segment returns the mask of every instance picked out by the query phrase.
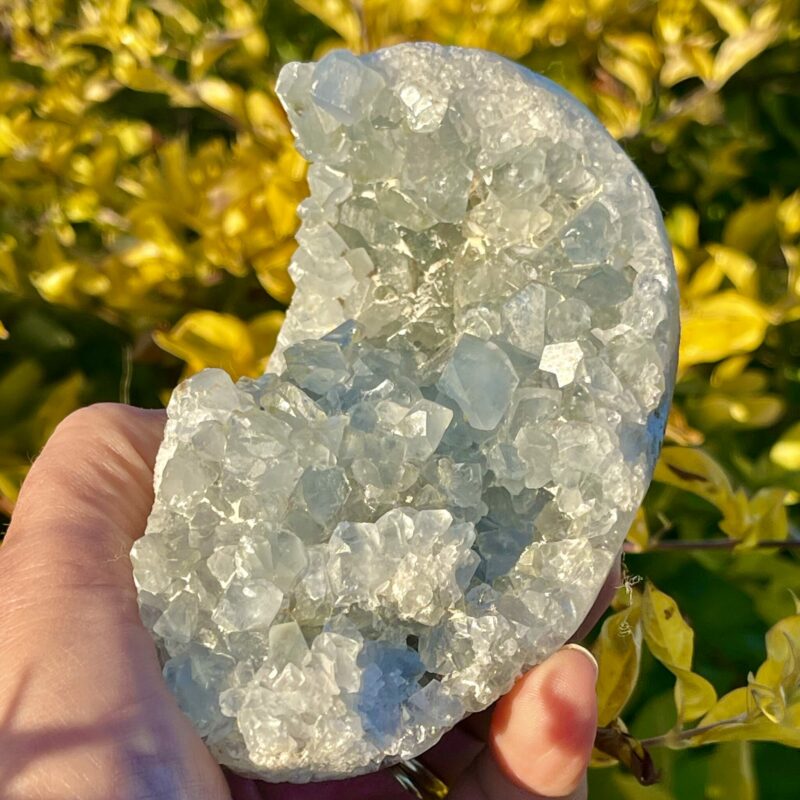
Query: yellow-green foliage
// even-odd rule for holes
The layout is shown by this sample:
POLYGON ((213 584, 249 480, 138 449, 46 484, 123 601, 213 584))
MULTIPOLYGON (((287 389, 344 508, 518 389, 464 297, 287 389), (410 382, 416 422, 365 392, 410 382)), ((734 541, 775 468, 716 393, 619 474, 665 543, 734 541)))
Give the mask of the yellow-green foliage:
POLYGON ((800 594, 800 568, 795 549, 800 491, 800 14, 796 0, 362 0, 0 0, 0 508, 9 514, 28 464, 58 421, 76 406, 103 399, 159 405, 182 375, 215 364, 237 376, 258 374, 266 362, 291 293, 286 267, 293 251, 297 204, 306 192, 304 170, 273 89, 279 65, 342 45, 360 51, 412 38, 493 49, 552 77, 592 107, 653 183, 666 216, 682 288, 683 338, 676 400, 654 486, 628 540, 628 569, 649 576, 644 588, 632 580, 622 591, 593 644, 601 664, 598 766, 622 761, 644 778, 651 777, 650 753, 661 770, 661 785, 645 791, 623 769, 594 770, 591 784, 598 797, 714 798, 796 797, 787 751, 748 740, 800 745, 800 620, 790 589, 800 594), (688 755, 680 749, 708 742, 726 743, 688 755))

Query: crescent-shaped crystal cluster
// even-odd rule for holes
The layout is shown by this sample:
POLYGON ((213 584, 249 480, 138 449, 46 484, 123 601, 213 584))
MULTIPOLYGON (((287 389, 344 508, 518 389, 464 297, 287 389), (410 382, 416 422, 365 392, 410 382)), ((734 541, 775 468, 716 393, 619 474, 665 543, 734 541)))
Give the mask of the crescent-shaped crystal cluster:
POLYGON ((359 57, 337 50, 315 64, 288 64, 277 85, 309 170, 310 197, 300 206, 299 246, 290 269, 297 287, 269 374, 233 383, 223 371, 207 369, 176 388, 156 468, 154 509, 132 555, 143 620, 158 642, 166 681, 219 762, 272 781, 309 781, 362 773, 422 752, 460 719, 496 700, 526 668, 547 656, 573 633, 599 591, 647 488, 662 436, 673 382, 678 336, 676 280, 658 206, 645 180, 600 124, 579 102, 545 79, 487 52, 414 43, 359 57))

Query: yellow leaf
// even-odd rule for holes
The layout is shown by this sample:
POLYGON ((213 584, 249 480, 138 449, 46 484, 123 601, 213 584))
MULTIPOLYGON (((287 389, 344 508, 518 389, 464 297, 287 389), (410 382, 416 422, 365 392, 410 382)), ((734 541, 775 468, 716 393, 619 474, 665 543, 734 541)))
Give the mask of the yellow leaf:
POLYGON ((700 445, 704 442, 705 437, 702 431, 692 427, 689 423, 684 413, 675 405, 670 408, 665 436, 666 440, 676 444, 690 447, 700 445))
POLYGON ((680 363, 683 368, 696 364, 718 361, 729 356, 756 350, 762 343, 769 325, 769 316, 763 305, 734 291, 727 291, 692 302, 682 315, 682 335, 680 349, 680 363))
POLYGON ((655 469, 654 480, 671 485, 702 497, 722 510, 730 503, 733 496, 733 489, 725 472, 709 455, 702 450, 685 447, 670 446, 664 448, 655 469))
POLYGON ((32 273, 30 277, 31 282, 43 298, 49 302, 60 303, 67 303, 78 268, 75 263, 63 262, 44 272, 32 273))
POLYGON ((6 327, 0 319, 0 340, 7 340, 10 335, 6 327))
POLYGON ((711 392, 691 402, 692 415, 699 425, 708 431, 722 427, 751 428, 767 428, 775 424, 785 413, 786 405, 781 397, 774 395, 763 395, 757 396, 744 394, 740 395, 731 392, 721 393, 711 392))
POLYGON ((199 81, 204 78, 216 61, 238 44, 242 36, 237 32, 226 32, 217 34, 211 34, 192 51, 190 61, 190 80, 199 81))
POLYGON ((719 264, 713 259, 708 259, 699 266, 694 272, 682 295, 684 299, 690 301, 708 295, 717 290, 720 286, 724 277, 724 273, 719 264))
POLYGON ((232 315, 204 310, 188 313, 168 332, 156 331, 153 335, 156 342, 162 349, 186 361, 189 374, 207 367, 216 367, 224 369, 235 379, 244 375, 256 375, 260 372, 251 334, 245 322, 232 315))
POLYGON ((779 621, 766 633, 765 640, 767 657, 755 676, 755 682, 780 692, 785 696, 791 696, 800 686, 800 615, 796 614, 779 621))
POLYGON ((800 234, 800 189, 783 200, 778 209, 777 218, 781 225, 784 235, 788 237, 793 237, 800 234))
POLYGON ((662 59, 657 44, 650 35, 640 32, 621 33, 613 31, 605 31, 603 40, 636 63, 656 69, 660 64, 662 59))
POLYGON ((200 99, 208 106, 240 120, 245 117, 242 89, 219 78, 210 77, 193 84, 200 99))
POLYGON ((596 99, 598 115, 611 134, 616 138, 633 137, 640 131, 641 109, 638 105, 632 104, 610 94, 599 94, 596 99))
POLYGON ((150 125, 142 122, 131 122, 125 121, 109 126, 109 135, 112 135, 125 155, 129 157, 138 156, 154 146, 154 130, 150 125))
POLYGON ((715 42, 714 37, 702 36, 694 36, 666 49, 665 62, 660 74, 660 81, 663 86, 670 87, 686 79, 697 77, 705 81, 710 80, 713 70, 713 56, 711 51, 715 42))
POLYGON ((64 202, 64 212, 67 218, 72 222, 86 222, 92 220, 97 213, 100 198, 95 190, 88 188, 84 188, 66 198, 64 202))
POLYGON ((779 743, 796 748, 800 748, 800 702, 795 702, 787 708, 782 723, 778 725, 762 715, 748 720, 746 707, 748 694, 748 689, 745 687, 735 690, 722 698, 712 711, 713 717, 709 714, 697 725, 700 729, 720 719, 724 720, 737 718, 727 712, 734 707, 746 706, 740 715, 742 720, 712 728, 691 738, 691 743, 696 744, 729 741, 769 741, 779 743), (725 701, 723 709, 718 707, 725 701))
POLYGON ((739 35, 729 37, 721 45, 714 59, 712 74, 713 84, 718 88, 743 67, 776 41, 780 32, 780 26, 774 25, 761 29, 751 28, 739 35))
POLYGON ((288 134, 288 128, 285 117, 278 103, 274 97, 260 90, 251 90, 246 94, 245 103, 248 120, 255 131, 262 135, 270 134, 284 136, 288 134))
POLYGON ((767 658, 756 674, 748 676, 748 685, 734 690, 723 696, 699 723, 700 733, 692 737, 692 743, 746 740, 774 741, 800 748, 800 625, 800 614, 795 614, 776 623, 765 636, 767 658))
POLYGON ((17 248, 17 242, 15 238, 7 234, 0 237, 0 291, 18 291, 20 284, 20 274, 15 259, 14 252, 17 248))
POLYGON ((685 36, 685 31, 692 21, 693 3, 682 0, 662 0, 657 7, 656 23, 655 27, 659 36, 665 43, 672 44, 678 43, 685 36))
POLYGON ((648 647, 653 656, 676 676, 675 696, 679 722, 690 721, 707 713, 716 703, 716 693, 712 685, 704 678, 691 671, 694 633, 682 616, 674 600, 648 582, 643 593, 641 610, 644 635, 648 647))
POLYGON ((748 700, 751 717, 764 716, 770 723, 781 724, 786 716, 786 699, 784 694, 779 690, 759 684, 751 673, 748 677, 748 700))
POLYGON ((603 39, 615 52, 602 47, 599 52, 600 63, 608 72, 633 90, 638 103, 643 104, 648 103, 652 97, 653 87, 657 71, 661 63, 660 54, 652 38, 642 33, 621 34, 617 33, 607 33, 603 39))
POLYGON ((768 540, 776 540, 781 541, 788 538, 789 530, 785 504, 788 492, 781 488, 762 488, 749 500, 745 522, 746 527, 740 547, 745 548, 754 546, 760 542, 768 540))
POLYGON ((356 52, 360 51, 362 40, 361 22, 351 3, 344 0, 294 0, 298 5, 316 17, 341 36, 348 48, 356 52))
POLYGON ((678 277, 679 285, 682 285, 691 270, 691 262, 688 254, 674 244, 672 248, 672 253, 676 271, 678 277))
POLYGON ((696 249, 699 244, 699 218, 696 210, 686 205, 677 205, 666 217, 665 224, 671 240, 675 245, 688 250, 696 249))
POLYGON ((198 18, 182 4, 176 0, 150 0, 150 5, 162 15, 173 18, 185 32, 191 35, 197 35, 202 29, 202 24, 198 18))
POLYGON ((748 712, 748 687, 740 687, 720 697, 716 703, 702 719, 698 724, 699 727, 706 727, 730 720, 739 720, 744 721, 748 712))
POLYGON ((769 376, 765 371, 758 369, 746 369, 751 360, 750 356, 734 356, 719 363, 712 372, 710 381, 711 391, 688 401, 687 405, 697 423, 706 430, 723 427, 752 428, 771 427, 785 414, 786 404, 780 395, 766 393, 769 388, 769 376))
POLYGON ((715 263, 741 293, 750 296, 754 296, 758 287, 757 280, 757 265, 755 261, 744 253, 732 248, 717 244, 710 244, 705 247, 715 263))
POLYGON ((649 533, 644 508, 640 507, 634 520, 627 534, 626 541, 634 545, 637 552, 642 552, 646 551, 649 541, 649 533))
POLYGON ((800 470, 800 423, 796 423, 785 432, 772 447, 770 451, 770 460, 780 467, 788 471, 796 471, 800 470))
POLYGON ((668 668, 690 669, 693 652, 693 632, 683 618, 674 600, 647 581, 642 600, 642 618, 646 642, 652 654, 668 668))
POLYGON ((768 198, 746 202, 729 216, 726 222, 723 234, 723 244, 749 254, 755 255, 764 241, 774 236, 776 216, 780 205, 780 199, 774 196, 768 198))
POLYGON ((751 361, 750 356, 736 356, 725 360, 716 366, 712 372, 711 381, 712 386, 719 388, 734 381, 742 375, 751 361))
POLYGON ((609 61, 607 67, 610 73, 627 86, 633 90, 637 102, 642 105, 649 103, 653 94, 653 76, 643 67, 633 61, 620 57, 609 61))
POLYGON ((279 302, 288 303, 291 298, 294 286, 286 268, 297 246, 293 239, 253 258, 253 264, 259 281, 266 291, 279 302))
POLYGON ((248 321, 248 328, 253 344, 256 357, 265 368, 267 359, 274 349, 280 329, 286 315, 281 311, 268 311, 248 321))
POLYGON ((670 671, 676 676, 675 695, 675 700, 678 713, 678 720, 682 722, 695 720, 703 716, 716 703, 717 697, 714 687, 708 680, 688 669, 680 669, 674 666, 670 671))
MULTIPOLYGON (((787 282, 790 295, 793 295, 795 300, 800 298, 800 248, 793 245, 783 244, 781 247, 781 251, 789 268, 789 273, 787 282)), ((795 303, 794 307, 789 309, 783 318, 785 322, 792 321, 800 318, 798 312, 800 304, 795 303)))
POLYGON ((743 33, 749 28, 749 21, 743 10, 737 4, 724 0, 700 0, 702 4, 715 18, 720 27, 731 36, 735 36, 743 33))
POLYGON ((640 623, 639 594, 634 592, 632 605, 613 614, 606 619, 597 638, 592 647, 593 652, 598 661, 599 671, 596 689, 598 704, 598 725, 603 726, 610 724, 620 713, 628 701, 637 683, 640 663, 642 633, 640 623))

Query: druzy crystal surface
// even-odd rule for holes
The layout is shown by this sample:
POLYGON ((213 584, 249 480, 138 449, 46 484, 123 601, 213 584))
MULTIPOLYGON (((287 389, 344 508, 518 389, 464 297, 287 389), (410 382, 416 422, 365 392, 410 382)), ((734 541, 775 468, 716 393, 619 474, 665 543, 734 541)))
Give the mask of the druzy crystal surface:
POLYGON ((220 370, 206 370, 183 383, 174 393, 155 475, 156 501, 145 533, 132 552, 143 620, 157 639, 167 683, 221 764, 271 780, 314 780, 360 773, 420 753, 461 718, 494 702, 524 669, 547 656, 573 633, 598 592, 648 485, 665 422, 676 359, 678 320, 674 270, 656 201, 641 174, 586 109, 552 83, 490 53, 417 44, 386 49, 361 58, 335 51, 316 64, 289 64, 280 75, 278 89, 309 167, 310 198, 300 207, 299 245, 290 270, 298 288, 267 375, 234 383, 220 370))

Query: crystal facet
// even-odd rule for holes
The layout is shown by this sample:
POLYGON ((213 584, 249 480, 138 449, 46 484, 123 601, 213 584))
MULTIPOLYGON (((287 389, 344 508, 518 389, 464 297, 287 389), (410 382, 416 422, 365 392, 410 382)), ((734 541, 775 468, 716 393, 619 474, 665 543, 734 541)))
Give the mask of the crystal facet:
POLYGON ((307 781, 362 773, 420 753, 462 717, 495 701, 526 668, 547 656, 573 633, 597 594, 648 485, 662 436, 675 368, 678 334, 676 281, 657 203, 640 173, 587 110, 557 86, 499 57, 479 51, 415 43, 359 57, 335 51, 316 64, 289 64, 277 84, 309 169, 310 196, 300 207, 299 247, 290 268, 297 289, 267 375, 234 383, 218 369, 201 372, 175 389, 155 473, 155 503, 145 534, 131 552, 143 618, 159 644, 167 684, 219 761, 238 771, 272 780, 307 781))

